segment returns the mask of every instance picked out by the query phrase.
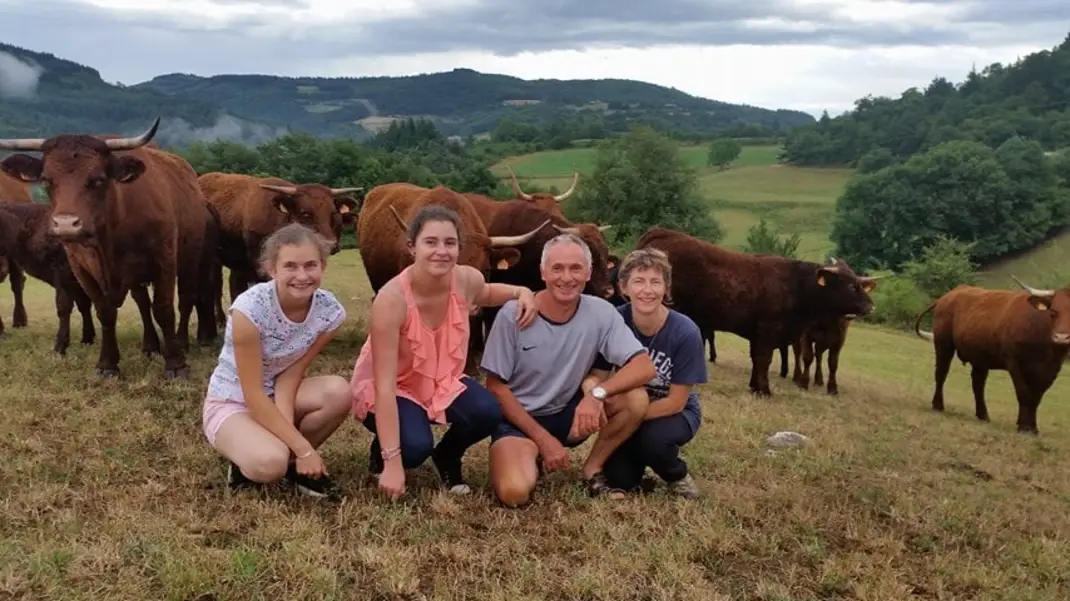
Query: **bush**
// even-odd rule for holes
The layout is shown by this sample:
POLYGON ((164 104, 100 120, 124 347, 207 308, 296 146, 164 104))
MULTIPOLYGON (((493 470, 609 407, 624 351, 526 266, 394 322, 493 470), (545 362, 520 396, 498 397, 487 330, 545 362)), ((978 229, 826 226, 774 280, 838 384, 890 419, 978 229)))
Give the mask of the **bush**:
POLYGON ((801 238, 796 232, 789 237, 782 237, 767 223, 765 219, 761 218, 759 223, 749 228, 744 252, 753 253, 772 254, 794 259, 798 258, 797 253, 801 238))
POLYGON ((914 282, 919 290, 932 299, 938 298, 960 284, 976 284, 978 277, 969 254, 971 245, 946 237, 942 237, 933 244, 924 249, 920 260, 910 261, 905 266, 904 275, 914 282))
POLYGON ((881 281, 872 295, 875 305, 875 311, 864 319, 869 323, 878 324, 900 329, 912 330, 918 314, 925 310, 931 300, 918 287, 912 280, 903 276, 893 276, 881 281))

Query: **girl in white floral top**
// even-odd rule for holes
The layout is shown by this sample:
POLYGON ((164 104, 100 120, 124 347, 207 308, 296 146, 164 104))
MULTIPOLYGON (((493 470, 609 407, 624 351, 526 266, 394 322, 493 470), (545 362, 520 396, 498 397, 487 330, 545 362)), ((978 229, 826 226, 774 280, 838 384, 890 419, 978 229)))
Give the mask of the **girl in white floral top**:
POLYGON ((264 241, 260 263, 271 281, 256 284, 232 300, 222 350, 209 383, 203 409, 204 432, 210 444, 231 461, 228 476, 231 489, 284 480, 303 493, 320 497, 329 495, 333 490, 323 461, 316 450, 343 422, 350 407, 349 382, 339 376, 304 377, 308 366, 339 329, 347 314, 333 294, 319 287, 330 248, 320 235, 298 223, 282 227, 264 241))

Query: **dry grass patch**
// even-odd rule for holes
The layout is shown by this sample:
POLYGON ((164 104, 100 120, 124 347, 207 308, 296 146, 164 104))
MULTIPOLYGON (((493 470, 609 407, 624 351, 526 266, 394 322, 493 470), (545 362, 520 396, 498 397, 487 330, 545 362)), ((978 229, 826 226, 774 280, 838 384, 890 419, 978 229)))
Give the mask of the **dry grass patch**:
MULTIPOLYGON (((957 365, 949 382, 947 416, 928 411, 932 352, 921 341, 871 328, 852 328, 842 362, 840 398, 796 390, 773 374, 774 398, 758 400, 745 393, 749 362, 739 339, 718 335, 719 359, 703 392, 704 427, 684 454, 706 497, 691 503, 657 493, 619 503, 587 499, 577 484, 579 452, 571 472, 548 477, 529 509, 505 510, 491 502, 486 483, 486 441, 473 448, 465 467, 477 494, 458 499, 437 491, 429 467, 410 472, 410 495, 399 503, 386 502, 366 480, 368 434, 351 420, 324 446, 325 461, 349 496, 341 505, 324 504, 279 492, 230 494, 225 488, 223 462, 206 444, 201 431, 201 397, 219 348, 194 350, 190 382, 163 382, 162 361, 139 356, 140 327, 132 301, 121 312, 122 381, 100 381, 91 376, 98 346, 73 345, 66 360, 50 356, 54 322, 50 288, 30 282, 30 326, 0 339, 0 382, 7 418, 0 425, 0 483, 0 598, 225 600, 236 599, 511 599, 735 599, 762 600, 857 599, 886 601, 900 599, 1064 600, 1070 596, 1067 505, 1070 500, 1065 374, 1040 409, 1040 438, 1014 434, 1014 410, 1004 381, 992 377, 991 425, 975 422, 964 370, 957 365), (811 436, 811 445, 770 454, 765 438, 782 429, 811 436)), ((345 332, 312 371, 347 375, 360 347, 370 295, 355 251, 344 251, 330 264, 328 285, 351 310, 345 332)), ((0 310, 11 314, 6 292, 0 310)))

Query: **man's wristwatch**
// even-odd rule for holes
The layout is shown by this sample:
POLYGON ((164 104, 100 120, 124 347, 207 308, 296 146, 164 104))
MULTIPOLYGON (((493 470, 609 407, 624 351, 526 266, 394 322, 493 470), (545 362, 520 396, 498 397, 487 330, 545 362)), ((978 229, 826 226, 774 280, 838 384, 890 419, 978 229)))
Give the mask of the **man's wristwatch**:
POLYGON ((600 385, 598 385, 591 389, 590 393, 592 397, 599 401, 603 402, 606 400, 607 394, 606 390, 600 385))

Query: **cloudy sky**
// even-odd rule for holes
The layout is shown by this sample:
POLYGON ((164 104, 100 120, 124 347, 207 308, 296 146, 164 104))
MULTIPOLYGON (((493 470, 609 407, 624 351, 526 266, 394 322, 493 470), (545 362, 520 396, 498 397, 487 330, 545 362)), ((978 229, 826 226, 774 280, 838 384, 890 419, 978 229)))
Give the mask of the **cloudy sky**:
POLYGON ((938 74, 960 82, 971 67, 1006 61, 1059 44, 1070 32, 1068 0, 549 0, 173 0, 0 0, 0 41, 69 58, 98 69, 106 80, 133 84, 163 73, 256 73, 329 76, 398 75, 449 70, 457 66, 527 78, 629 78, 670 86, 702 97, 774 108, 792 108, 819 114, 825 108, 834 114, 851 107, 854 100, 869 93, 896 95, 909 86, 922 86, 938 74))

